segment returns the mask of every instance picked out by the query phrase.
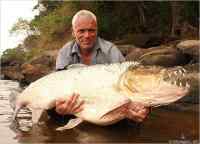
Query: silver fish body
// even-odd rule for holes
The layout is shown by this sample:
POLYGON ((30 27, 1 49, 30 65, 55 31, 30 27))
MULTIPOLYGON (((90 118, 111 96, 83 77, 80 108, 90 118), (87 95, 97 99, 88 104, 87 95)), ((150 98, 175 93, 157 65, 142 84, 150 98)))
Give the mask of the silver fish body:
POLYGON ((169 104, 183 97, 189 91, 189 87, 183 84, 179 85, 173 83, 172 81, 178 81, 177 78, 183 76, 179 69, 167 69, 160 67, 141 66, 136 62, 124 62, 122 63, 109 64, 105 65, 101 64, 97 65, 70 69, 52 73, 36 81, 31 84, 17 97, 16 106, 14 117, 16 117, 18 111, 21 107, 25 106, 32 110, 32 119, 34 123, 37 123, 43 111, 55 107, 56 100, 61 99, 66 99, 74 93, 80 93, 80 99, 85 101, 83 110, 75 115, 79 118, 71 121, 64 127, 67 129, 73 128, 84 120, 99 125, 107 125, 115 123, 127 117, 124 109, 130 102, 140 102, 147 106, 157 106, 169 104), (178 73, 176 75, 172 76, 174 72, 178 73))

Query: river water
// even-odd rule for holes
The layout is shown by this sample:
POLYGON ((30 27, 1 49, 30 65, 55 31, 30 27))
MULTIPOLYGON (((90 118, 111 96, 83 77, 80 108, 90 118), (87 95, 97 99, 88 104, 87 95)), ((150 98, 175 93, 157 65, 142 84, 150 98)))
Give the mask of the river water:
POLYGON ((62 132, 59 132, 54 129, 59 125, 49 119, 46 123, 36 126, 32 127, 30 113, 27 109, 20 112, 17 123, 12 121, 12 117, 13 111, 10 105, 9 99, 13 102, 13 97, 20 91, 20 87, 18 83, 13 81, 5 80, 0 80, 0 144, 31 143, 61 143, 65 142, 76 143, 139 143, 153 143, 157 142, 161 143, 182 143, 187 144, 194 143, 198 143, 199 139, 199 104, 178 103, 163 107, 158 108, 154 108, 147 120, 146 120, 141 124, 137 124, 127 120, 124 120, 116 124, 110 126, 102 127, 87 123, 86 122, 71 130, 67 130, 62 132))

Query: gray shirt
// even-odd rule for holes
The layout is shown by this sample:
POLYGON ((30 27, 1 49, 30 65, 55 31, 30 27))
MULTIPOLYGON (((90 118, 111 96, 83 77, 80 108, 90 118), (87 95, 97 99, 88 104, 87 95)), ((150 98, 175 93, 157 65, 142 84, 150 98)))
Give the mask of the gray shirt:
MULTIPOLYGON (((94 49, 92 53, 92 61, 91 63, 92 65, 96 64, 100 64, 121 62, 125 61, 125 59, 122 54, 116 46, 112 43, 103 39, 98 37, 94 47, 94 49)), ((56 70, 60 70, 64 69, 68 66, 72 64, 83 63, 83 60, 82 62, 78 44, 74 41, 69 41, 71 42, 66 43, 60 51, 59 51, 56 62, 56 70)))

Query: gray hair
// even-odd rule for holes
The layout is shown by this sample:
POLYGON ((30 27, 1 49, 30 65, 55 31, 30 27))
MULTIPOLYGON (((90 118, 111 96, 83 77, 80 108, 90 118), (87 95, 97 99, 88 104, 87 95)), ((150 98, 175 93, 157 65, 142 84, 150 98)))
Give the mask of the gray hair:
POLYGON ((79 17, 84 17, 89 18, 95 20, 96 23, 97 21, 97 17, 96 19, 95 13, 94 15, 91 11, 85 10, 81 10, 79 11, 73 16, 72 21, 72 26, 74 29, 75 23, 79 17))

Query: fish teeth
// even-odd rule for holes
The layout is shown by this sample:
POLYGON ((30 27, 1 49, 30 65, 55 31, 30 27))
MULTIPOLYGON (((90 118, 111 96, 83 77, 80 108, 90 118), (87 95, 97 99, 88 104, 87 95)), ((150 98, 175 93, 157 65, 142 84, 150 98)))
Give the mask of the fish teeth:
POLYGON ((169 78, 171 78, 172 74, 170 73, 168 73, 169 78))
POLYGON ((181 75, 183 73, 181 69, 178 70, 178 71, 181 75))
POLYGON ((174 82, 174 85, 177 85, 176 79, 174 82))
POLYGON ((182 67, 183 72, 185 72, 187 71, 183 68, 182 67))
POLYGON ((186 88, 190 88, 190 86, 187 82, 186 84, 186 88))

